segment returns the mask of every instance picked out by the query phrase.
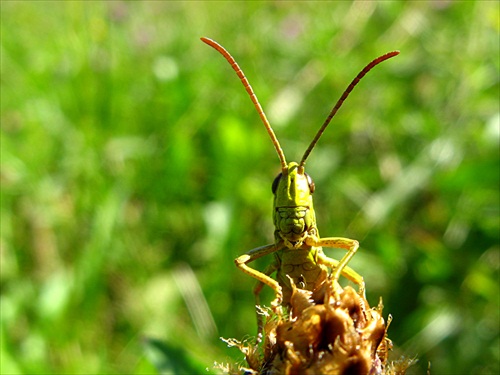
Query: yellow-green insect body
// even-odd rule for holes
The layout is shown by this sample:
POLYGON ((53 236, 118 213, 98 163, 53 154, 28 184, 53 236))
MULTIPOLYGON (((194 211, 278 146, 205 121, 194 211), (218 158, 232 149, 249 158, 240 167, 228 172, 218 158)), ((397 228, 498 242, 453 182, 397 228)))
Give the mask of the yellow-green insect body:
POLYGON ((281 171, 272 184, 272 190, 274 195, 273 218, 275 229, 275 243, 253 249, 235 259, 236 265, 244 272, 256 279, 258 283, 254 290, 257 304, 260 304, 259 295, 264 283, 275 291, 276 297, 272 304, 274 308, 289 304, 292 291, 292 282, 298 287, 312 292, 312 298, 317 300, 322 298, 322 286, 327 279, 337 282, 341 275, 358 284, 360 293, 364 293, 364 282, 362 277, 346 265, 360 246, 356 240, 338 237, 320 238, 317 228, 312 196, 315 187, 311 177, 305 173, 304 168, 307 158, 330 121, 354 87, 366 73, 379 63, 398 54, 398 51, 388 53, 372 61, 355 78, 341 96, 304 154, 300 163, 291 162, 287 164, 283 151, 246 77, 232 56, 219 44, 209 38, 202 38, 203 41, 221 53, 227 60, 242 82, 270 136, 280 159, 281 171), (276 259, 262 272, 252 268, 248 264, 261 257, 273 253, 276 259), (329 258, 323 252, 322 247, 342 248, 348 251, 340 261, 329 258), (276 271, 276 279, 269 277, 276 271))
POLYGON ((291 280, 299 288, 313 292, 312 298, 317 301, 323 300, 323 291, 322 287, 328 276, 328 267, 319 262, 318 255, 323 252, 321 247, 309 247, 305 246, 302 248, 297 248, 291 249, 286 247, 276 252, 275 259, 277 266, 276 280, 277 280, 282 289, 284 303, 288 304, 290 300, 292 289, 291 280))
MULTIPOLYGON (((298 163, 290 162, 275 179, 272 186, 274 197, 273 213, 275 229, 275 242, 273 247, 265 249, 275 252, 275 262, 269 266, 263 275, 251 274, 261 282, 269 285, 267 277, 261 280, 261 276, 267 276, 276 270, 276 279, 280 288, 277 292, 275 304, 282 303, 286 305, 289 303, 292 290, 292 283, 299 288, 311 291, 313 299, 319 301, 323 298, 322 289, 323 284, 328 277, 328 269, 338 267, 339 262, 324 255, 322 246, 346 248, 350 252, 344 256, 350 259, 358 247, 357 241, 343 238, 320 239, 317 227, 312 195, 315 189, 313 180, 298 163)), ((350 268, 344 267, 338 271, 360 286, 360 290, 364 289, 363 278, 350 268)), ((256 289, 256 295, 260 290, 259 284, 256 289)), ((241 257, 236 260, 237 265, 242 268, 238 261, 241 257)), ((256 259, 260 253, 254 255, 256 259)))
POLYGON ((317 291, 326 279, 328 268, 318 262, 318 254, 322 253, 322 248, 308 245, 304 242, 309 238, 318 237, 315 213, 313 205, 312 193, 314 192, 314 184, 310 176, 303 172, 297 163, 292 162, 287 165, 286 173, 280 173, 276 178, 272 186, 274 197, 273 213, 275 229, 275 243, 277 250, 275 257, 276 278, 284 294, 282 299, 288 303, 292 289, 291 281, 300 288, 312 291, 317 291))

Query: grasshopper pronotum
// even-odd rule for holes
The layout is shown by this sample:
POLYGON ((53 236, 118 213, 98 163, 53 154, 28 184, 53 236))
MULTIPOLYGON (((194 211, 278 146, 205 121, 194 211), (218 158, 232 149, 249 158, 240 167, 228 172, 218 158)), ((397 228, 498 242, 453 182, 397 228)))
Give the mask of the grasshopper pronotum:
POLYGON ((359 247, 358 241, 352 239, 337 237, 320 238, 317 228, 312 196, 315 187, 311 178, 304 170, 306 160, 329 123, 357 83, 376 65, 399 54, 399 51, 389 52, 373 60, 358 74, 343 93, 302 157, 300 163, 292 162, 287 164, 283 151, 265 114, 245 75, 232 56, 219 43, 207 38, 201 38, 202 41, 220 52, 229 63, 240 79, 249 95, 274 145, 280 159, 282 171, 273 182, 272 189, 274 195, 273 218, 275 229, 275 242, 270 244, 253 249, 235 259, 236 265, 244 272, 258 280, 254 292, 257 306, 259 302, 259 295, 264 283, 275 291, 276 296, 271 306, 276 310, 281 304, 288 305, 292 290, 292 283, 298 287, 312 292, 312 298, 318 301, 322 298, 322 287, 327 279, 337 282, 341 274, 358 285, 360 294, 364 294, 364 278, 347 265, 359 247), (263 272, 250 267, 248 263, 271 253, 275 254, 275 261, 263 272), (322 247, 340 248, 348 251, 340 261, 327 257, 323 252, 322 247), (276 281, 269 276, 276 271, 276 281), (333 270, 329 277, 328 268, 333 270))

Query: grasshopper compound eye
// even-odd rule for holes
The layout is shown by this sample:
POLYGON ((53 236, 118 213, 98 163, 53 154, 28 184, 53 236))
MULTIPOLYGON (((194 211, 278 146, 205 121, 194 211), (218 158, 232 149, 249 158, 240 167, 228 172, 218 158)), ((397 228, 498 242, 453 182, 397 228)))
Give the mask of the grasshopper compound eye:
POLYGON ((272 184, 272 192, 275 196, 277 189, 278 185, 282 177, 282 173, 279 173, 275 179, 274 180, 272 184))
POLYGON ((311 177, 306 172, 305 175, 306 176, 310 191, 311 194, 313 194, 315 190, 315 184, 311 177))

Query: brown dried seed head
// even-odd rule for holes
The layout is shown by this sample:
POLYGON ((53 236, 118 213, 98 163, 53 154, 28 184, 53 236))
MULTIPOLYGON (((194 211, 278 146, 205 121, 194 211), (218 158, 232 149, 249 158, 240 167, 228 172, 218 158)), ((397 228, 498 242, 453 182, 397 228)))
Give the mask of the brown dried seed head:
POLYGON ((368 374, 372 375, 393 374, 404 374, 406 370, 413 362, 408 361, 388 363, 388 353, 393 343, 387 338, 385 321, 382 316, 382 303, 376 308, 370 308, 367 300, 350 287, 343 288, 335 282, 330 282, 325 288, 325 302, 321 304, 315 303, 310 299, 312 293, 294 287, 290 302, 290 316, 272 312, 265 317, 263 344, 236 344, 245 355, 250 368, 246 368, 247 373, 264 374, 368 374))

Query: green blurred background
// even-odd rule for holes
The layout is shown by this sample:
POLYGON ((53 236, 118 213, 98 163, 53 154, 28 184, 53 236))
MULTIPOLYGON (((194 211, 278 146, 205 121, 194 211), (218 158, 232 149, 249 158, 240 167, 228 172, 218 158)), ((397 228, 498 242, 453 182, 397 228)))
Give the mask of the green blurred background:
MULTIPOLYGON (((256 333, 252 291, 254 281, 236 269, 232 259, 252 248, 273 241, 271 184, 280 167, 272 145, 240 81, 219 54, 198 40, 201 35, 213 38, 229 49, 246 73, 272 123, 289 160, 298 160, 345 87, 372 58, 398 48, 402 54, 375 68, 352 93, 308 159, 307 171, 316 181, 315 203, 320 233, 324 236, 347 236, 361 241, 361 248, 350 265, 366 278, 369 303, 376 305, 382 296, 386 314, 394 317, 388 334, 395 344, 395 355, 420 358, 410 373, 424 374, 430 361, 432 374, 497 374, 499 370, 499 4, 493 1, 461 2, 46 2, 1 2, 1 373, 152 373, 156 372, 202 373, 214 363, 243 359, 237 349, 228 349, 218 336, 241 339, 256 333)), ((326 253, 338 259, 344 252, 329 249, 326 253)), ((261 270, 272 257, 256 263, 261 270)), ((264 299, 268 304, 273 295, 267 290, 264 299)))

